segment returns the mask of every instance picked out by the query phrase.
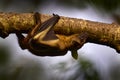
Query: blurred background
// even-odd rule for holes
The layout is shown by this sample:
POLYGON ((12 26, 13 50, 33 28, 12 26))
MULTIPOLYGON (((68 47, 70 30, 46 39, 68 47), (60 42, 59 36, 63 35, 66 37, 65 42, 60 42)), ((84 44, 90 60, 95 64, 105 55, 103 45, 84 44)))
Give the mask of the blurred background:
MULTIPOLYGON (((71 53, 68 51, 67 55, 63 56, 51 57, 42 57, 33 55, 29 52, 26 50, 22 50, 18 45, 16 36, 13 34, 11 34, 5 39, 0 38, 0 80, 120 80, 120 68, 119 70, 120 64, 120 55, 113 49, 108 46, 95 44, 93 43, 87 43, 78 51, 79 55, 79 59, 75 60, 71 57, 71 53)), ((52 14, 54 13, 63 16, 69 17, 78 18, 94 21, 106 23, 114 23, 119 24, 120 22, 120 0, 0 0, 0 11, 3 12, 20 12, 18 13, 27 12, 39 12, 43 14, 52 14)))

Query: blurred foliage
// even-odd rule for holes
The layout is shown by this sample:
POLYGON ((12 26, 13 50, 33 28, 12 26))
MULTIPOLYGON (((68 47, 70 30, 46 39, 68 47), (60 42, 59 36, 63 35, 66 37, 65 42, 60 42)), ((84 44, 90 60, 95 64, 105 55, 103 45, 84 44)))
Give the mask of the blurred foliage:
POLYGON ((120 0, 59 0, 57 1, 63 5, 67 6, 72 7, 83 9, 84 9, 90 6, 95 9, 95 10, 99 12, 99 14, 108 14, 110 17, 111 15, 111 17, 114 21, 116 23, 120 24, 120 13, 119 15, 120 11, 120 0))
POLYGON ((3 74, 5 74, 4 70, 8 68, 5 67, 9 64, 10 56, 10 52, 11 54, 10 48, 6 45, 1 43, 0 48, 0 80, 6 80, 7 77, 3 74))
POLYGON ((86 0, 58 0, 59 3, 66 6, 72 7, 81 8, 81 9, 84 8, 82 9, 86 8, 86 0))
POLYGON ((24 62, 21 61, 23 61, 22 58, 21 56, 20 60, 12 61, 10 59, 10 62, 9 60, 7 64, 3 66, 2 64, 3 67, 0 66, 0 80, 45 80, 47 79, 43 77, 45 77, 44 71, 45 71, 42 65, 39 63, 31 59, 32 60, 26 58, 24 62))
POLYGON ((79 60, 74 62, 73 60, 73 63, 70 59, 68 63, 68 61, 61 62, 57 64, 51 66, 51 70, 50 71, 52 72, 50 73, 54 75, 50 76, 50 80, 101 80, 100 77, 100 75, 98 71, 94 66, 92 62, 91 64, 91 61, 88 60, 83 57, 79 57, 79 60))
POLYGON ((120 0, 86 0, 89 4, 94 5, 95 5, 96 9, 99 8, 103 9, 103 10, 111 12, 115 11, 119 6, 120 8, 120 0))
POLYGON ((120 0, 58 0, 59 2, 65 5, 67 5, 71 7, 72 6, 78 8, 86 8, 87 5, 90 5, 96 8, 96 10, 102 10, 108 12, 106 11, 111 12, 112 12, 119 8, 120 6, 120 0))
POLYGON ((111 79, 112 80, 120 80, 120 68, 119 70, 120 66, 120 63, 119 62, 114 65, 112 65, 109 71, 111 79))
POLYGON ((90 61, 84 59, 80 59, 79 61, 80 63, 79 64, 83 73, 84 73, 84 80, 100 80, 100 75, 96 68, 94 66, 90 61))
POLYGON ((8 62, 9 61, 10 51, 8 47, 4 45, 0 45, 0 65, 2 65, 8 62))
MULTIPOLYGON (((52 1, 52 2, 56 2, 58 3, 56 4, 61 4, 66 6, 79 8, 83 9, 87 7, 88 5, 92 6, 98 10, 107 12, 112 13, 118 9, 119 9, 120 5, 120 0, 52 0, 52 1)), ((23 2, 22 4, 25 4, 30 3, 30 5, 28 5, 29 8, 34 8, 35 9, 42 4, 46 2, 50 3, 51 1, 51 0, 20 0, 21 1, 15 0, 1 0, 0 6, 1 10, 3 6, 4 10, 5 9, 9 8, 12 3, 16 4, 15 5, 20 3, 23 2)), ((21 7, 23 6, 19 5, 15 7, 21 6, 21 7)), ((30 10, 32 11, 33 9, 30 10)))
POLYGON ((43 2, 43 0, 1 0, 0 3, 1 1, 0 6, 0 11, 4 12, 2 11, 6 12, 4 11, 8 12, 6 11, 10 11, 15 12, 13 11, 18 12, 32 12, 38 8, 38 6, 42 4, 43 2))

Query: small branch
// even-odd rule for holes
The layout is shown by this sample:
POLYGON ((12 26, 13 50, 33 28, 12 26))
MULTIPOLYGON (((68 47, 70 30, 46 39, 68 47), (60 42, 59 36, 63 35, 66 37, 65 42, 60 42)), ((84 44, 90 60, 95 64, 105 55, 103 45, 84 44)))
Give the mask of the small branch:
MULTIPOLYGON (((105 45, 110 46, 113 48, 115 48, 119 53, 120 51, 120 26, 116 24, 108 24, 104 23, 96 22, 80 19, 66 17, 60 16, 60 20, 59 21, 55 26, 54 30, 56 34, 61 34, 68 35, 77 33, 80 34, 82 32, 86 32, 90 35, 89 36, 87 40, 87 42, 89 42, 101 44, 105 45)), ((18 32, 26 33, 34 27, 35 23, 35 21, 33 15, 35 13, 0 13, 0 36, 4 38, 8 36, 10 33, 14 33, 20 31, 18 32)), ((52 15, 48 15, 40 14, 41 21, 43 22, 51 17, 52 17, 52 15)))

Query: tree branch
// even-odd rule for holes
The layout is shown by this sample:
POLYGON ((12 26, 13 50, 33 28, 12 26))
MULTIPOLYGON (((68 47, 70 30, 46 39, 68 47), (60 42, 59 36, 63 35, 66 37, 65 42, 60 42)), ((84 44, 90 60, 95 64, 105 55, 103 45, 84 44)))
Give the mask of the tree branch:
MULTIPOLYGON (((60 34, 69 35, 77 33, 79 34, 83 32, 87 32, 88 33, 88 37, 87 42, 89 42, 101 44, 109 46, 117 50, 117 52, 120 52, 120 26, 116 24, 108 24, 104 23, 96 22, 80 19, 66 17, 60 16, 60 18, 59 22, 55 25, 54 30, 56 34, 60 34)), ((10 33, 14 33, 20 31, 18 32, 26 33, 34 27, 35 23, 35 21, 33 15, 35 13, 2 13, 1 11, 0 16, 0 36, 4 38, 8 36, 10 33)), ((40 14, 41 22, 43 22, 53 16, 51 15, 40 14)))

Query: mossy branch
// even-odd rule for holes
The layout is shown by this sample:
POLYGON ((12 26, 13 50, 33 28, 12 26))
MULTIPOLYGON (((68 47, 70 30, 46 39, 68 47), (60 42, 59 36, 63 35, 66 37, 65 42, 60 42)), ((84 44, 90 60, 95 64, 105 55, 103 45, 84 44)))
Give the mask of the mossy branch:
MULTIPOLYGON (((80 34, 82 32, 88 33, 88 37, 87 42, 89 42, 101 44, 109 46, 117 50, 117 52, 120 52, 120 25, 114 24, 108 24, 104 23, 96 22, 80 19, 66 17, 60 16, 60 18, 59 22, 55 25, 54 30, 56 34, 61 34, 68 35, 77 33, 80 34)), ((2 13, 1 11, 0 16, 0 36, 3 38, 7 37, 10 33, 20 32, 25 33, 26 33, 34 27, 35 23, 34 16, 33 18, 34 13, 2 13)), ((41 21, 43 22, 53 16, 51 15, 40 14, 41 21)))

